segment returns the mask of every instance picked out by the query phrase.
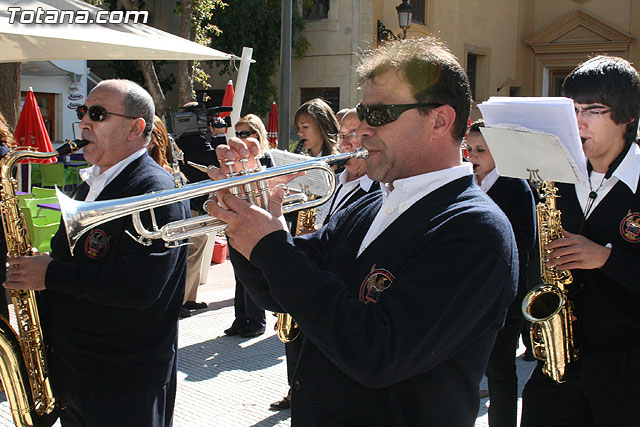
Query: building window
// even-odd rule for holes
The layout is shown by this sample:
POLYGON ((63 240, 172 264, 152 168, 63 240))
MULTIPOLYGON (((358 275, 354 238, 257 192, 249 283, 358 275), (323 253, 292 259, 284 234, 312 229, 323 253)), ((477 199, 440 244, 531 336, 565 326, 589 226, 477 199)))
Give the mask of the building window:
POLYGON ((411 0, 410 3, 413 7, 412 22, 424 25, 426 25, 426 0, 411 0))
POLYGON ((549 81, 550 85, 549 90, 549 96, 554 97, 558 97, 562 96, 562 87, 564 80, 571 70, 554 70, 550 72, 550 77, 549 81))
MULTIPOLYGON (((49 93, 34 92, 35 97, 38 105, 48 134, 51 141, 55 140, 55 94, 49 93)), ((21 110, 26 98, 27 92, 21 92, 21 110)))
POLYGON ((300 106, 305 102, 315 98, 322 98, 329 104, 335 114, 339 110, 340 100, 340 87, 333 87, 331 88, 300 88, 300 106))
POLYGON ((305 6, 303 6, 303 16, 305 20, 319 20, 328 18, 329 4, 329 0, 314 0, 308 1, 308 0, 304 2, 305 6))
POLYGON ((468 53, 467 56, 467 68, 466 72, 469 79, 472 97, 473 101, 477 99, 476 95, 477 75, 477 60, 478 56, 474 54, 468 53))

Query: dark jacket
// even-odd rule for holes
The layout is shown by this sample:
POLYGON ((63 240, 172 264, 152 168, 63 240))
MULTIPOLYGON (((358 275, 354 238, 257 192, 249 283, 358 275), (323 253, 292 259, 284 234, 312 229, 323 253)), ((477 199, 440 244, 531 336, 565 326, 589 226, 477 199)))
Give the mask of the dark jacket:
MULTIPOLYGON (((126 234, 125 229, 134 234, 131 217, 127 216, 92 228, 81 237, 71 257, 64 227, 60 228, 52 240, 52 261, 48 267, 45 280, 46 289, 43 293, 45 337, 51 348, 51 369, 55 386, 62 390, 115 392, 122 389, 156 389, 167 382, 176 359, 178 318, 183 298, 185 282, 187 247, 168 249, 161 240, 155 240, 151 246, 142 246, 126 234)), ((137 195, 174 187, 172 177, 145 154, 130 164, 105 187, 97 201, 137 195)), ((187 203, 175 203, 154 209, 159 225, 188 217, 187 203)), ((88 185, 84 182, 76 192, 82 199, 87 196, 88 185)), ((145 212, 141 218, 149 228, 149 215, 145 212)))
POLYGON ((582 347, 583 356, 591 354, 635 348, 640 348, 640 279, 640 194, 633 192, 620 180, 597 206, 585 222, 583 212, 578 202, 573 185, 557 184, 561 197, 557 197, 557 207, 562 211, 562 226, 570 232, 581 234, 600 245, 610 244, 612 248, 611 256, 601 269, 582 270, 578 269, 571 270, 574 278, 573 284, 568 286, 570 298, 574 303, 577 320, 574 324, 582 347))
POLYGON ((292 384, 292 419, 295 426, 473 426, 479 406, 478 388, 497 332, 503 326, 506 310, 513 300, 518 269, 516 245, 507 218, 489 198, 466 176, 445 185, 421 199, 398 218, 356 258, 358 249, 382 202, 380 192, 369 195, 337 214, 318 232, 294 238, 282 231, 269 234, 258 243, 251 255, 251 264, 233 249, 231 254, 235 269, 258 303, 271 310, 290 312, 306 336, 292 384))
POLYGON ((522 317, 521 306, 522 300, 527 291, 527 271, 529 254, 535 246, 536 240, 536 213, 533 195, 531 189, 525 180, 515 178, 499 177, 497 181, 493 184, 487 193, 506 215, 513 229, 518 250, 519 260, 518 292, 517 296, 509 310, 508 315, 515 317, 522 317))

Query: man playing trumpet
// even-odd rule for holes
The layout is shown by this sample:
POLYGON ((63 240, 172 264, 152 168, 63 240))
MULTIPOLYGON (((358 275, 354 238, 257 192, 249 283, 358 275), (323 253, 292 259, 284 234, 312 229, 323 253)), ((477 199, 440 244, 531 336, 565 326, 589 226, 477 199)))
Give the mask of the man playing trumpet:
MULTIPOLYGON (((306 336, 292 384, 292 419, 294 425, 381 425, 473 426, 479 405, 478 388, 493 342, 515 293, 518 271, 516 246, 508 219, 473 182, 472 169, 462 162, 460 149, 470 111, 470 92, 467 77, 453 55, 438 40, 429 38, 390 42, 367 56, 358 71, 365 82, 362 102, 357 109, 362 122, 356 130, 368 152, 367 176, 384 184, 381 193, 369 195, 333 216, 326 226, 314 233, 292 238, 281 214, 283 189, 274 190, 267 211, 221 191, 207 204, 209 214, 226 222, 234 268, 258 303, 269 310, 291 313, 306 336)), ((257 145, 233 139, 216 150, 219 159, 236 160, 258 154, 257 145)), ((215 180, 223 177, 229 167, 225 164, 209 173, 215 180)))

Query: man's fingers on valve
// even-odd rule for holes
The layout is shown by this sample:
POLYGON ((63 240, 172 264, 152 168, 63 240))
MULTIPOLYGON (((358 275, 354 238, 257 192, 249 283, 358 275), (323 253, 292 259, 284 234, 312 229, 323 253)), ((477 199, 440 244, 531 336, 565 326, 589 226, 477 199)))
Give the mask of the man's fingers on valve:
POLYGON ((225 173, 223 172, 221 168, 211 165, 207 167, 207 176, 214 181, 225 179, 226 177, 225 173))
POLYGON ((278 217, 282 215, 282 207, 285 196, 289 195, 289 190, 286 184, 281 183, 274 186, 269 199, 269 205, 268 210, 274 217, 278 217))

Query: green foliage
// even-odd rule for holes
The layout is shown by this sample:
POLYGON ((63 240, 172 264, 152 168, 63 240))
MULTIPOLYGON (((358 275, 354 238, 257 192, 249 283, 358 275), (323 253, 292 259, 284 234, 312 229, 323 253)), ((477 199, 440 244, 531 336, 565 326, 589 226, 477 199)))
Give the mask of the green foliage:
MULTIPOLYGON (((223 9, 228 5, 221 0, 192 0, 191 20, 191 39, 200 44, 206 46, 211 45, 211 35, 219 35, 221 31, 212 21, 213 14, 216 9, 223 9)), ((199 61, 194 61, 193 65, 193 77, 194 81, 199 83, 206 89, 210 87, 208 81, 210 77, 202 68, 199 61)), ((181 1, 177 0, 175 11, 179 16, 182 12, 181 1)))
MULTIPOLYGON (((279 67, 280 51, 281 16, 281 0, 226 0, 228 7, 215 10, 212 20, 221 31, 220 35, 214 38, 211 47, 226 52, 235 54, 239 56, 245 46, 253 48, 253 58, 256 62, 250 66, 242 114, 252 113, 262 116, 268 115, 272 101, 277 99, 277 87, 270 82, 279 67)), ((302 18, 296 13, 294 8, 292 27, 292 48, 295 57, 301 57, 307 49, 308 42, 300 36, 305 24, 302 18)), ((230 64, 223 61, 216 61, 215 65, 219 67, 219 74, 223 75, 230 70, 230 64)))

